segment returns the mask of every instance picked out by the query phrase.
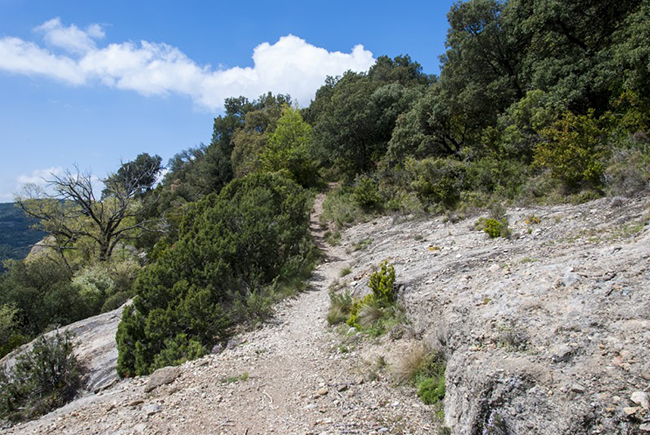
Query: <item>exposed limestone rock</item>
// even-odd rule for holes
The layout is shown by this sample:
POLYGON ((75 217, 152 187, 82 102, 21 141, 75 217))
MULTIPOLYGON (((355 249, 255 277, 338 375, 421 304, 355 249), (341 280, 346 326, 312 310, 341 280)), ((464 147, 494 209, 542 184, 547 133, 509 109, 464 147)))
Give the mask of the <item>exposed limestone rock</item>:
POLYGON ((147 384, 144 389, 145 393, 148 393, 161 386, 172 383, 179 376, 181 372, 179 367, 166 367, 156 370, 149 378, 147 384))

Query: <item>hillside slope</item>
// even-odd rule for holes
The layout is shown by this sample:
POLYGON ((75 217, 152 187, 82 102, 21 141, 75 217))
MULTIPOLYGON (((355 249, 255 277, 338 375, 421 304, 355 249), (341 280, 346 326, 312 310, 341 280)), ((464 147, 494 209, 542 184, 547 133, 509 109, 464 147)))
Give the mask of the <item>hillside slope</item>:
MULTIPOLYGON (((257 330, 238 336, 226 349, 176 368, 161 369, 150 377, 127 379, 83 398, 36 421, 6 429, 8 434, 46 433, 85 434, 175 433, 190 434, 215 433, 350 434, 359 433, 430 434, 438 431, 432 408, 419 402, 412 387, 395 385, 389 369, 412 342, 422 340, 445 351, 447 358, 445 420, 455 434, 481 434, 489 419, 498 415, 510 434, 641 433, 650 414, 643 399, 650 386, 650 197, 631 199, 604 199, 582 205, 508 209, 513 238, 494 240, 472 228, 477 217, 454 223, 437 218, 424 220, 383 217, 347 230, 339 247, 326 247, 327 260, 315 271, 310 290, 278 307, 275 319, 257 330), (328 289, 334 281, 360 295, 367 290, 368 275, 383 259, 395 263, 400 297, 413 323, 399 340, 386 336, 376 340, 341 333, 327 325, 328 289), (344 278, 338 278, 342 269, 350 267, 352 272, 344 278)), ((317 237, 323 237, 315 215, 312 227, 317 237)))
POLYGON ((21 259, 27 256, 32 246, 44 237, 45 233, 30 228, 31 222, 20 209, 16 208, 13 203, 0 203, 0 271, 2 271, 2 261, 9 259, 21 259))

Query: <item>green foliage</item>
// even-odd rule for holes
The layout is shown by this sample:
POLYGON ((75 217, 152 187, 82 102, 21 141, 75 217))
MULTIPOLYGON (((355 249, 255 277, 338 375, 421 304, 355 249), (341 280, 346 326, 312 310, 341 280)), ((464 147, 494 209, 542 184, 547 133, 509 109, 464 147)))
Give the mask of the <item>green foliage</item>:
POLYGON ((396 301, 396 290, 394 285, 395 279, 395 272, 393 264, 389 265, 387 261, 383 261, 380 266, 380 270, 372 272, 368 284, 377 303, 382 307, 386 307, 395 303, 396 301))
POLYGON ((21 420, 37 417, 63 405, 73 399, 80 385, 81 377, 81 369, 73 353, 74 344, 72 335, 68 331, 61 333, 57 332, 49 337, 42 336, 33 343, 31 348, 17 357, 14 366, 8 369, 4 367, 0 372, 0 416, 13 420, 21 420))
POLYGON ((172 338, 165 339, 164 344, 160 352, 155 356, 150 369, 154 371, 159 368, 170 366, 174 366, 182 364, 187 361, 193 360, 201 357, 207 353, 206 348, 198 341, 193 339, 189 339, 186 334, 181 333, 172 338))
POLYGON ((328 321, 331 325, 345 321, 350 326, 367 331, 375 336, 385 332, 387 326, 402 317, 402 312, 396 305, 396 295, 394 286, 395 276, 394 267, 383 261, 379 270, 372 273, 368 283, 372 292, 361 298, 353 298, 348 291, 342 294, 330 292, 330 309, 328 313, 328 321))
POLYGON ((99 312, 105 301, 109 297, 115 293, 115 285, 106 268, 100 265, 85 268, 80 271, 73 277, 72 282, 77 288, 80 296, 90 311, 99 312))
POLYGON ((244 382, 248 380, 250 376, 248 372, 245 372, 240 375, 234 376, 225 377, 221 379, 221 383, 227 384, 239 382, 241 381, 244 382))
POLYGON ((70 271, 44 256, 28 261, 11 261, 7 263, 8 270, 0 281, 0 303, 11 306, 18 310, 17 315, 21 335, 33 337, 53 326, 68 324, 92 314, 83 300, 79 295, 78 289, 72 284, 70 271))
POLYGON ((460 198, 462 190, 465 186, 466 170, 466 165, 454 159, 450 158, 448 159, 426 159, 419 161, 411 159, 407 160, 406 167, 412 178, 411 189, 416 192, 421 201, 426 204, 439 204, 446 207, 451 207, 455 205, 460 198))
POLYGON ((367 213, 353 200, 354 191, 347 187, 339 187, 329 192, 323 204, 323 212, 321 216, 321 223, 333 222, 336 228, 343 228, 349 225, 364 219, 367 213))
POLYGON ((314 126, 315 148, 322 151, 318 159, 326 165, 334 164, 341 174, 349 180, 355 176, 373 170, 375 162, 380 160, 384 155, 399 115, 408 110, 417 98, 421 95, 423 88, 431 79, 421 72, 421 67, 407 56, 393 59, 382 57, 367 74, 350 72, 345 73, 341 78, 328 81, 317 93, 309 114, 314 126))
POLYGON ((446 363, 442 352, 429 349, 424 343, 417 343, 400 355, 392 369, 394 375, 399 383, 408 383, 417 387, 417 394, 425 404, 432 405, 436 405, 444 399, 445 393, 445 379, 446 363))
POLYGON ((534 161, 537 166, 550 169, 553 176, 562 181, 567 187, 573 188, 583 183, 598 187, 604 169, 603 162, 606 152, 603 143, 607 131, 601 126, 607 121, 603 118, 596 119, 592 111, 587 115, 576 115, 566 111, 563 117, 541 132, 544 141, 535 148, 534 155, 534 161))
POLYGON ((283 110, 282 115, 277 122, 276 130, 270 135, 268 145, 262 152, 261 156, 262 166, 265 171, 274 172, 287 169, 293 180, 305 187, 315 185, 317 172, 311 155, 312 143, 312 130, 310 125, 305 122, 297 109, 286 106, 283 110))
POLYGON ((355 298, 350 306, 349 310, 349 314, 346 322, 349 326, 354 327, 358 329, 363 329, 362 325, 359 322, 359 317, 361 309, 366 305, 371 304, 375 302, 375 295, 371 293, 362 298, 355 298))
POLYGON ((378 184, 374 179, 366 175, 356 176, 352 196, 352 200, 360 207, 366 211, 376 210, 381 209, 383 201, 378 184))
POLYGON ((492 218, 488 218, 484 224, 483 231, 485 232, 492 238, 500 237, 504 228, 503 222, 497 220, 492 218))
POLYGON ((279 105, 281 98, 271 104, 267 104, 260 108, 250 111, 246 113, 244 125, 232 135, 233 150, 231 154, 231 163, 235 178, 241 178, 256 171, 261 170, 262 164, 261 157, 269 142, 269 135, 275 130, 277 121, 281 116, 285 105, 279 105))
POLYGON ((495 238, 502 237, 507 238, 511 235, 508 226, 508 222, 506 218, 497 219, 492 217, 489 218, 480 218, 474 225, 475 229, 483 231, 491 237, 489 238, 495 238))
POLYGON ((419 366, 412 374, 411 381, 417 388, 417 394, 424 403, 428 405, 434 405, 443 400, 445 395, 445 377, 446 365, 443 354, 438 351, 430 351, 426 353, 419 366))
POLYGON ((249 313, 265 309, 265 295, 275 290, 275 285, 301 275, 313 263, 313 248, 308 236, 308 195, 297 185, 277 174, 255 174, 233 181, 217 195, 210 195, 189 208, 179 229, 179 240, 161 252, 156 262, 150 265, 138 278, 135 285, 137 294, 132 308, 125 310, 117 335, 119 355, 118 371, 121 376, 138 375, 151 372, 160 361, 172 363, 200 353, 196 342, 204 349, 210 349, 214 343, 225 338, 231 321, 242 320, 242 306, 247 307, 249 313))
POLYGON ((527 91, 523 98, 513 103, 499 118, 497 124, 500 136, 497 141, 496 148, 510 159, 516 159, 530 164, 533 156, 533 150, 542 140, 539 132, 548 127, 560 116, 561 108, 554 107, 554 103, 548 94, 540 90, 527 91))
POLYGON ((432 405, 444 399, 445 393, 445 380, 444 376, 428 377, 418 384, 417 396, 422 400, 422 402, 428 405, 432 405))
POLYGON ((24 337, 20 334, 17 315, 19 310, 7 305, 0 305, 0 359, 2 357, 23 343, 24 337))
POLYGON ((133 192, 135 195, 140 196, 151 189, 162 169, 162 158, 157 155, 151 156, 147 153, 142 153, 137 156, 135 160, 123 164, 116 173, 109 176, 105 181, 106 187, 103 192, 103 196, 108 196, 121 190, 133 192))

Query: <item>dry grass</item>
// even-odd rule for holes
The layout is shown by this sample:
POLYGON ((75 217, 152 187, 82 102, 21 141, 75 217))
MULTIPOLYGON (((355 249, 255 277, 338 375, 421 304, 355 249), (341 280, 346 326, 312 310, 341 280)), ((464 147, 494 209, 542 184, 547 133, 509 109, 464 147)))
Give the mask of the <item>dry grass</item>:
POLYGON ((371 328, 377 322, 383 318, 384 314, 383 310, 379 307, 377 303, 371 303, 373 302, 363 305, 359 312, 358 317, 358 323, 365 329, 371 328))
POLYGON ((430 349, 422 341, 414 344, 400 354, 392 367, 393 375, 398 383, 405 383, 413 381, 416 377, 426 366, 428 362, 428 358, 430 353, 430 349))

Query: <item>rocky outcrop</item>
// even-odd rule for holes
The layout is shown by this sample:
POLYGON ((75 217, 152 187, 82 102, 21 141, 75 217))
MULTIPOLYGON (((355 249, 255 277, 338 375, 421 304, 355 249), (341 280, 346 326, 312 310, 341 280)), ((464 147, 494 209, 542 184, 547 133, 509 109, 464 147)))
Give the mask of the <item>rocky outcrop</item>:
POLYGON ((650 213, 648 197, 623 201, 605 199, 578 206, 520 208, 508 210, 512 239, 490 239, 486 234, 470 229, 478 216, 455 224, 438 219, 399 223, 388 217, 352 229, 347 235, 353 240, 373 240, 367 250, 357 256, 353 287, 364 292, 368 268, 387 258, 395 264, 402 297, 417 332, 448 355, 445 419, 454 433, 466 435, 482 434, 490 417, 499 416, 510 434, 633 433, 650 418, 647 407, 635 405, 636 393, 650 388, 650 213))

